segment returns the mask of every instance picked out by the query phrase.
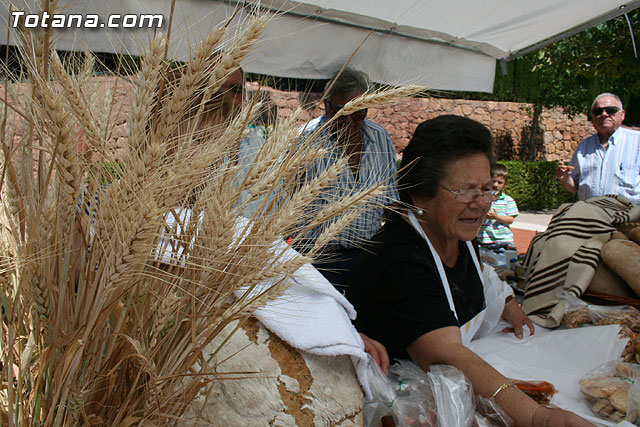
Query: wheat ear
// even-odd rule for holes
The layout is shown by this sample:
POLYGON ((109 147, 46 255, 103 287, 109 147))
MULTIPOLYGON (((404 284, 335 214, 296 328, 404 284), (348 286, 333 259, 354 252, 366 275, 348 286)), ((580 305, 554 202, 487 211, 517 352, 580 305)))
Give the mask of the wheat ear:
POLYGON ((131 149, 140 154, 144 152, 146 140, 147 128, 156 97, 160 94, 155 93, 157 87, 160 80, 160 74, 162 62, 162 56, 165 48, 166 40, 160 36, 153 40, 149 49, 142 61, 142 64, 137 76, 137 83, 135 86, 134 98, 130 116, 131 120, 128 144, 131 149))
POLYGON ((81 90, 80 86, 69 75, 66 71, 56 51, 53 51, 51 57, 52 72, 57 81, 62 87, 62 93, 67 102, 67 106, 75 115, 87 139, 94 145, 101 139, 100 130, 92 113, 87 104, 87 96, 81 90))
POLYGON ((270 18, 265 15, 258 15, 249 19, 249 22, 238 37, 234 39, 232 46, 225 50, 216 60, 209 76, 208 83, 205 88, 204 95, 198 109, 197 115, 201 115, 207 101, 211 99, 212 94, 216 93, 224 82, 228 77, 230 73, 237 69, 242 60, 253 48, 257 42, 260 35, 264 30, 270 18))
POLYGON ((346 103, 342 109, 336 113, 336 116, 342 116, 349 115, 357 111, 367 108, 373 107, 390 102, 399 97, 405 97, 413 95, 417 93, 423 92, 428 89, 426 87, 415 85, 411 85, 403 87, 387 89, 364 94, 346 103))
POLYGON ((158 112, 157 119, 157 123, 152 123, 154 131, 154 139, 163 141, 174 132, 178 123, 184 116, 189 103, 189 98, 198 87, 203 78, 210 68, 211 58, 210 60, 211 52, 214 52, 218 44, 226 31, 227 24, 208 34, 203 43, 197 48, 193 57, 189 62, 180 77, 176 87, 168 95, 160 94, 163 98, 168 100, 163 107, 158 112))

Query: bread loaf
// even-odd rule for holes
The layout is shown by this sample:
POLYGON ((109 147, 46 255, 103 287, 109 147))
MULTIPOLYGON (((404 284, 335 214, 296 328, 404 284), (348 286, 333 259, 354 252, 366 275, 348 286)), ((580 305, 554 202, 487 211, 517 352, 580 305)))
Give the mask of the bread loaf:
POLYGON ((629 237, 622 232, 620 231, 616 231, 611 235, 610 240, 622 239, 623 240, 629 240, 629 237))
POLYGON ((629 234, 628 232, 628 237, 633 241, 638 244, 640 244, 640 226, 639 226, 630 230, 629 234))
POLYGON ((595 292, 604 293, 617 296, 632 298, 638 298, 637 294, 615 273, 601 260, 600 260, 590 284, 589 284, 588 289, 595 292))
POLYGON ((601 250, 601 255, 602 259, 610 269, 623 279, 636 294, 640 295, 640 246, 632 241, 622 240, 613 240, 606 243, 601 250))

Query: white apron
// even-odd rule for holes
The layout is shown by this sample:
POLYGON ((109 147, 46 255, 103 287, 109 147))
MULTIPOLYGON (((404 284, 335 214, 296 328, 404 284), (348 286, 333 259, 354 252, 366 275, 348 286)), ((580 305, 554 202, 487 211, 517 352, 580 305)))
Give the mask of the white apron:
MULTIPOLYGON (((449 283, 441 260, 412 211, 408 211, 408 217, 410 222, 413 227, 424 239, 427 243, 435 261, 451 311, 459 322, 449 283)), ((487 312, 487 302, 483 287, 484 309, 466 323, 460 326, 460 330, 463 344, 467 346, 471 341, 482 324, 487 312)), ((467 241, 467 246, 477 270, 479 277, 482 283, 483 275, 478 258, 471 242, 467 241)))

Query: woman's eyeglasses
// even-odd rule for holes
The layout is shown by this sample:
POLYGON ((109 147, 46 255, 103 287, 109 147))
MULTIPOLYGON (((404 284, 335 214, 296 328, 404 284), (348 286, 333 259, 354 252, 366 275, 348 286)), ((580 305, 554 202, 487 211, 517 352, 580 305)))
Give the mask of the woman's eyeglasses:
POLYGON ((482 191, 478 189, 463 189, 456 191, 448 188, 441 184, 438 184, 443 188, 451 193, 455 195, 455 199, 461 202, 465 203, 469 203, 473 201, 478 197, 481 197, 485 202, 489 203, 494 201, 497 191, 494 190, 482 191))
POLYGON ((619 110, 620 112, 620 108, 615 106, 608 106, 606 107, 601 107, 595 108, 592 110, 592 114, 595 118, 596 117, 600 115, 604 112, 605 112, 610 116, 611 116, 615 115, 619 110))

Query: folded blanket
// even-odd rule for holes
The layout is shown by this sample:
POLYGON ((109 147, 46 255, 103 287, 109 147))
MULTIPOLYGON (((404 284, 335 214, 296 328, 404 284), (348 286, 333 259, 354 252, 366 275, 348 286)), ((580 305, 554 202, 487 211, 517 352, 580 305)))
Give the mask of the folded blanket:
POLYGON ((582 295, 590 283, 598 263, 601 248, 608 240, 619 224, 640 220, 640 207, 635 206, 624 197, 616 196, 601 196, 570 204, 562 205, 552 219, 546 231, 534 238, 524 260, 524 264, 528 269, 525 295, 522 308, 534 322, 542 326, 552 328, 560 325, 564 312, 564 303, 556 296, 557 290, 563 289, 576 296, 582 295))

